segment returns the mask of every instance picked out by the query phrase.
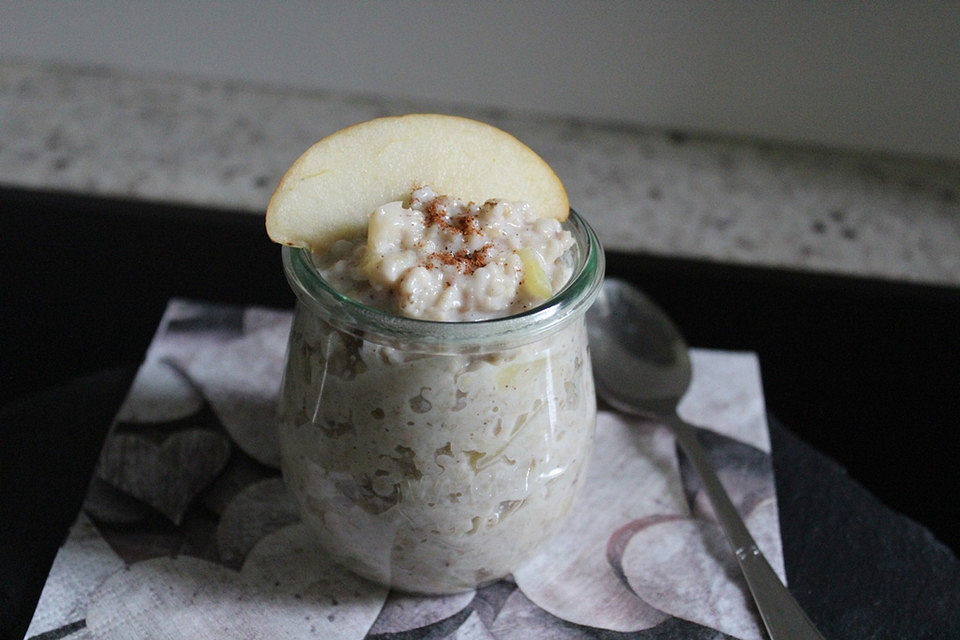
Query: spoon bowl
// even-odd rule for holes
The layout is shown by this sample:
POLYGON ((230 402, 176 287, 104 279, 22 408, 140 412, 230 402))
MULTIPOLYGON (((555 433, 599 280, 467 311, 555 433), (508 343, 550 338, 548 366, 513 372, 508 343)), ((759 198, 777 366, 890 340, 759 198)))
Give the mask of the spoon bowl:
POLYGON ((692 370, 687 347, 681 334, 666 314, 640 291, 618 280, 607 279, 595 303, 587 312, 588 331, 596 386, 601 397, 618 410, 653 418, 673 412, 690 385, 692 370))
POLYGON ((586 315, 595 383, 599 396, 618 410, 655 419, 671 428, 682 450, 701 479, 705 491, 737 559, 771 640, 824 640, 821 635, 769 565, 730 499, 698 440, 693 427, 678 417, 675 409, 690 385, 692 370, 687 347, 682 335, 666 314, 647 297, 623 281, 607 279, 597 300, 586 315))

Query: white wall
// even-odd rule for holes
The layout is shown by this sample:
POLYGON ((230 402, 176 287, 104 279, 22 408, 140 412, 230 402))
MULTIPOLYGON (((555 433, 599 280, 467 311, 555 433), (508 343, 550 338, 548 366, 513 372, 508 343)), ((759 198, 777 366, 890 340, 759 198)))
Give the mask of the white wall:
POLYGON ((787 1, 779 2, 593 2, 585 0, 508 2, 418 2, 397 0, 377 2, 240 1, 0 0, 0 56, 62 60, 295 86, 417 97, 491 106, 501 106, 711 132, 960 158, 960 3, 787 1))

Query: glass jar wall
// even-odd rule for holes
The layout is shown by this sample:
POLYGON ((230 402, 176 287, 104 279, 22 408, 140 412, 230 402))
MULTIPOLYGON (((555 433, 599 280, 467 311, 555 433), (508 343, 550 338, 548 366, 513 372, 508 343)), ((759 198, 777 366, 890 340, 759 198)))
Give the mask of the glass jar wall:
POLYGON ((344 566, 372 580, 411 592, 448 593, 466 590, 509 574, 560 526, 583 480, 590 455, 596 409, 584 318, 603 278, 603 257, 594 233, 574 212, 565 224, 577 241, 569 256, 573 275, 565 288, 543 306, 513 317, 477 322, 432 322, 403 318, 367 307, 338 294, 319 276, 308 251, 284 248, 284 263, 289 281, 298 296, 280 405, 280 438, 284 476, 306 520, 326 550, 344 566))

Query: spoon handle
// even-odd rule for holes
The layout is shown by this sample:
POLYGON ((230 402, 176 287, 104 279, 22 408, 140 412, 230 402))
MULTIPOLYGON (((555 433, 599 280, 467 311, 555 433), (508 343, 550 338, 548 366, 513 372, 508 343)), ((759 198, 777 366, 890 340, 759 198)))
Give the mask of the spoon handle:
POLYGON ((718 478, 691 426, 675 415, 666 417, 682 449, 701 479, 708 498, 734 552, 767 630, 771 640, 825 640, 773 570, 755 542, 718 478))

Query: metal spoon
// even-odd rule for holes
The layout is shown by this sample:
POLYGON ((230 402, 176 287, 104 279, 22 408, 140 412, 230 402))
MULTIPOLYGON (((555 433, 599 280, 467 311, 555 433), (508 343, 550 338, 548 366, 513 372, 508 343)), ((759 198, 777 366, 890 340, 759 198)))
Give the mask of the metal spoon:
POLYGON ((688 388, 691 378, 691 364, 683 337, 665 313, 640 292, 622 281, 608 279, 595 303, 587 313, 588 331, 594 375, 598 394, 612 406, 627 413, 655 418, 670 427, 685 454, 700 477, 713 508, 740 565, 763 621, 772 640, 824 640, 822 636, 777 576, 759 549, 718 478, 691 426, 678 417, 676 407, 688 388))

